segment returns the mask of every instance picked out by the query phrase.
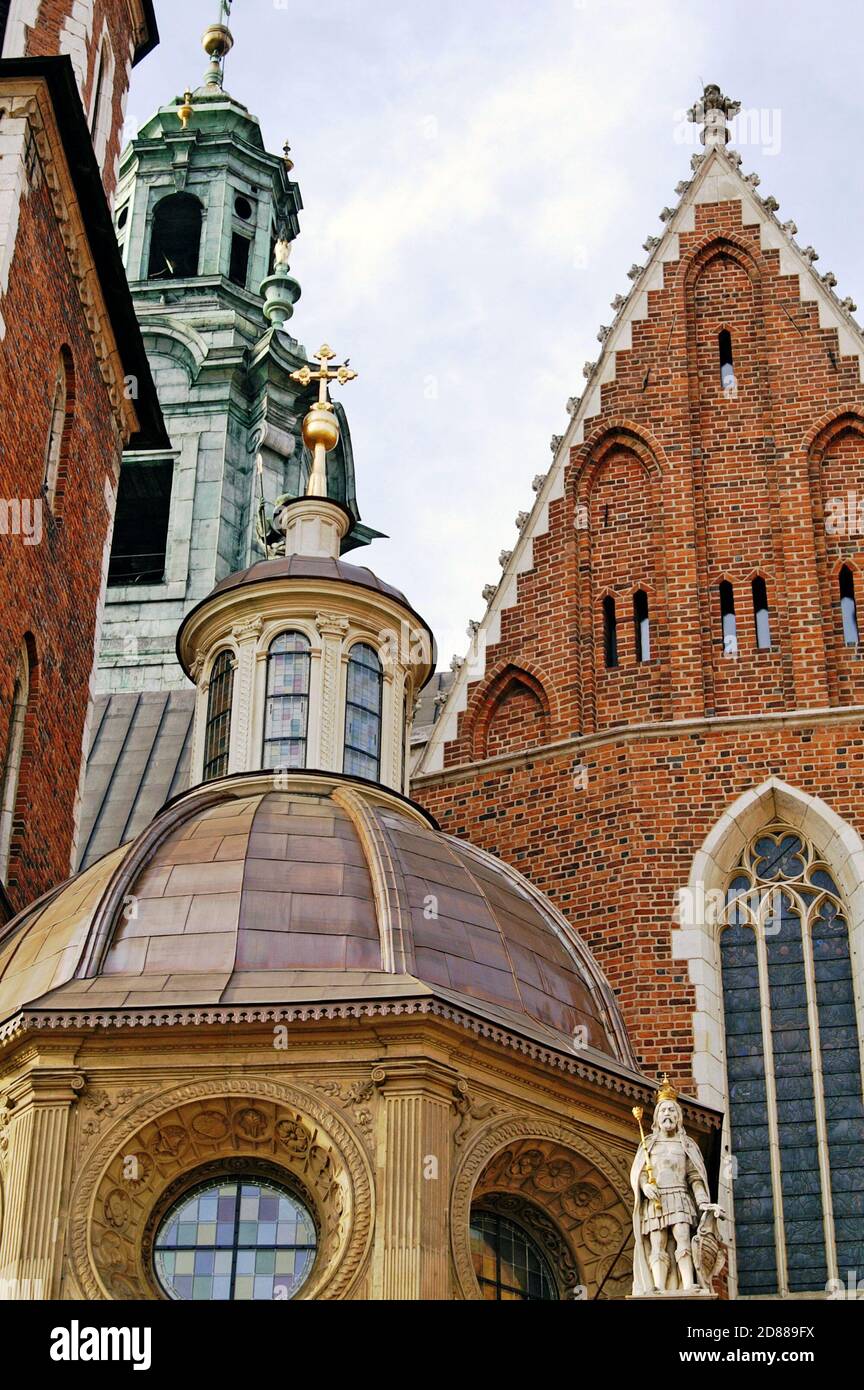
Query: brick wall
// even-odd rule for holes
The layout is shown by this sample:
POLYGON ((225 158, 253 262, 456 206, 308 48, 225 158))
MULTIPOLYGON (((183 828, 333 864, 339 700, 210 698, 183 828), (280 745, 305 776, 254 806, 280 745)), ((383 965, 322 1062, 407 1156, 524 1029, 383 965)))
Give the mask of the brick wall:
POLYGON ((110 74, 110 92, 106 89, 106 111, 111 110, 106 126, 106 138, 97 151, 107 197, 113 197, 122 142, 122 129, 129 84, 134 32, 128 0, 41 0, 37 22, 27 33, 26 55, 45 57, 67 52, 72 60, 85 112, 91 118, 101 45, 106 27, 113 58, 113 68, 106 64, 105 72, 110 74))
POLYGON ((692 230, 680 232, 680 258, 665 263, 661 288, 648 292, 648 314, 632 321, 632 347, 617 350, 614 378, 602 386, 600 412, 585 423, 585 441, 571 449, 562 496, 550 502, 548 530, 532 536, 533 566, 518 575, 517 602, 500 611, 500 640, 487 648, 484 679, 470 684, 456 735, 444 748, 444 770, 416 778, 412 793, 452 831, 511 861, 560 906, 596 954, 617 993, 643 1065, 687 1079, 692 1051, 693 992, 685 964, 670 955, 676 890, 687 885, 693 856, 724 809, 742 792, 773 775, 825 800, 837 813, 864 829, 864 718, 834 714, 780 721, 779 713, 836 707, 862 700, 862 651, 843 643, 837 573, 844 562, 855 572, 859 605, 864 604, 864 538, 825 533, 827 500, 855 489, 864 498, 864 397, 858 357, 841 357, 837 329, 820 326, 818 304, 802 300, 798 276, 781 273, 779 251, 761 249, 759 226, 745 224, 740 200, 696 204, 692 230), (532 746, 532 723, 499 709, 501 671, 528 671, 548 711, 547 751, 532 746), (718 592, 723 578, 734 584, 739 655, 724 655, 718 592), (757 649, 751 587, 755 575, 765 578, 770 606, 771 649, 757 649), (632 603, 639 587, 649 595, 651 662, 637 663, 632 603), (609 670, 604 659, 602 601, 612 595, 618 617, 618 667, 609 670), (721 388, 719 334, 732 335, 735 392, 721 388), (494 761, 485 761, 477 730, 494 729, 494 761), (629 726, 663 723, 655 732, 628 733, 629 726))
POLYGON ((15 253, 3 309, 6 332, 0 348, 0 498, 26 504, 40 497, 53 396, 62 346, 67 346, 73 366, 74 390, 61 459, 55 515, 44 505, 41 543, 28 546, 21 535, 0 534, 0 612, 0 761, 7 747, 13 682, 19 653, 26 638, 34 664, 7 888, 16 908, 69 874, 78 779, 92 665, 103 557, 110 521, 104 490, 119 462, 119 436, 44 178, 38 178, 21 202, 15 253))

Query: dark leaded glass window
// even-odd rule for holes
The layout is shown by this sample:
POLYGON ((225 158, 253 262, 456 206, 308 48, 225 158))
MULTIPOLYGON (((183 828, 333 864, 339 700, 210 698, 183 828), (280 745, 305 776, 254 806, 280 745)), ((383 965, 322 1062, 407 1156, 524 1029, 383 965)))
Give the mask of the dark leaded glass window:
POLYGON ((559 1295, 549 1264, 541 1248, 520 1225, 495 1212, 476 1210, 472 1213, 470 1231, 474 1270, 484 1299, 495 1301, 544 1301, 557 1300, 559 1295))
POLYGON ((209 781, 226 775, 228 771, 230 732, 234 671, 234 659, 231 651, 225 650, 217 658, 212 669, 209 685, 207 718, 205 738, 203 781, 209 781))
POLYGON ((365 644, 357 644, 352 648, 348 665, 344 760, 343 769, 345 773, 377 781, 380 773, 383 676, 380 660, 373 648, 365 644))
POLYGON ((845 908, 832 875, 811 843, 789 827, 774 825, 760 832, 748 845, 729 884, 727 913, 721 948, 738 1285, 740 1295, 821 1292, 832 1279, 846 1286, 850 1271, 864 1267, 864 1168, 859 1161, 864 1135, 860 1055, 845 908))
POLYGON ((214 1180, 197 1187, 174 1205, 158 1229, 154 1251, 154 1269, 159 1284, 170 1299, 198 1301, 261 1300, 271 1301, 292 1298, 309 1275, 316 1256, 317 1232, 310 1213, 289 1191, 272 1182, 251 1178, 214 1180))
POLYGON ((267 663, 267 694, 264 731, 263 767, 270 770, 303 768, 306 764, 306 752, 311 660, 309 640, 300 632, 284 632, 270 644, 267 663))

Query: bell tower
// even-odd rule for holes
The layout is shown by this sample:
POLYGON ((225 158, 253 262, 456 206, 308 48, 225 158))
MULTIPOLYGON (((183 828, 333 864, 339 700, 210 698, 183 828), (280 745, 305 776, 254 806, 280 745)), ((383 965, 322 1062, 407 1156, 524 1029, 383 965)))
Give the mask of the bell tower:
MULTIPOLYGON (((264 536, 278 549, 281 537, 272 528, 273 509, 304 493, 313 458, 303 441, 301 423, 317 393, 302 375, 307 353, 288 328, 301 290, 288 264, 303 205, 287 143, 278 155, 266 150, 258 118, 226 90, 223 70, 234 41, 228 22, 230 5, 222 1, 219 20, 206 30, 202 42, 209 61, 201 84, 168 102, 146 121, 123 154, 114 215, 116 230, 170 440, 167 452, 128 451, 124 457, 110 565, 98 684, 103 693, 183 690, 174 650, 176 631, 185 614, 225 576, 264 557, 264 536)), ((379 534, 359 523, 350 432, 339 405, 339 440, 327 463, 328 494, 345 506, 351 519, 341 547, 347 551, 379 534)))

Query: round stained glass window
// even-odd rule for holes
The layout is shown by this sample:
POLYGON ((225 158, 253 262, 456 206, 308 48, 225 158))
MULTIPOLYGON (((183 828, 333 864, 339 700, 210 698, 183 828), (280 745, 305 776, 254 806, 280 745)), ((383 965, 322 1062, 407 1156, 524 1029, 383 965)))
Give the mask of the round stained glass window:
POLYGON ((169 1299, 198 1301, 249 1300, 288 1300, 296 1294, 309 1275, 315 1258, 317 1241, 316 1229, 309 1211, 289 1191, 269 1181, 250 1178, 212 1180, 193 1189, 172 1207, 159 1226, 154 1249, 154 1267, 157 1280, 169 1299))

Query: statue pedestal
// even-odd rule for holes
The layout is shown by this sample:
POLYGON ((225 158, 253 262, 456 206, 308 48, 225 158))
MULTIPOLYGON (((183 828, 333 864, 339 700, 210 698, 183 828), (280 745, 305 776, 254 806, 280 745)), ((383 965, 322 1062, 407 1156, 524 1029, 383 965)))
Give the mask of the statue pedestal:
POLYGON ((712 1301, 719 1299, 719 1294, 698 1288, 689 1290, 673 1290, 661 1292, 657 1291, 645 1294, 630 1294, 626 1301, 712 1301))

